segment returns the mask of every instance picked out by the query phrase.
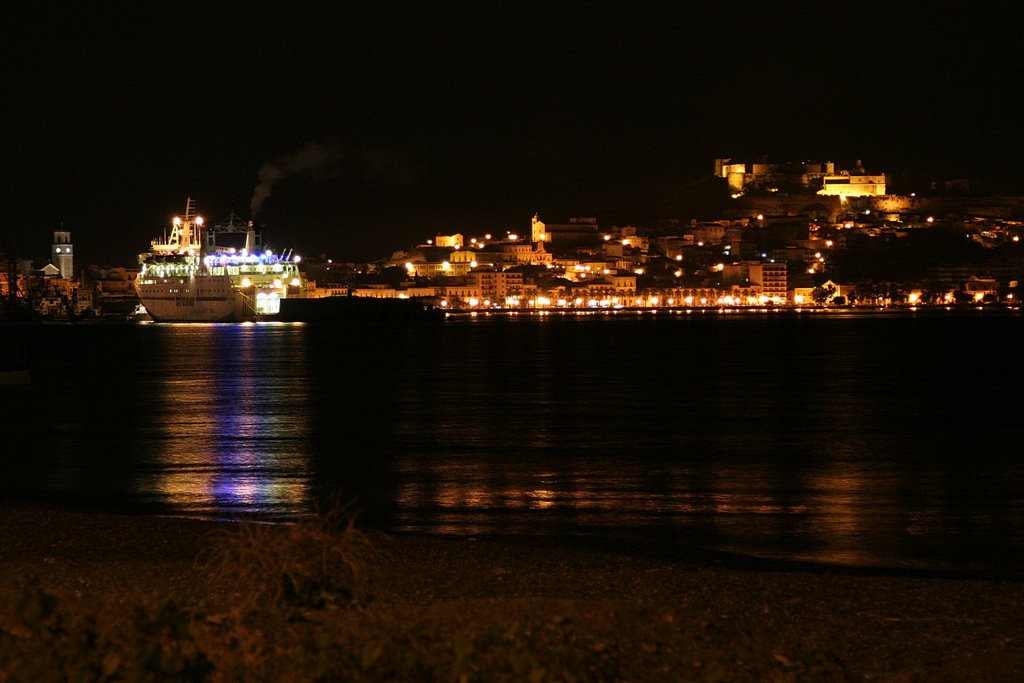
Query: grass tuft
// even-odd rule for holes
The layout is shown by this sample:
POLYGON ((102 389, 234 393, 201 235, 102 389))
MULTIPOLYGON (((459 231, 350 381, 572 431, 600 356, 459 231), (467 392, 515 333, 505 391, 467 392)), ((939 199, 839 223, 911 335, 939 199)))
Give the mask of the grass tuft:
POLYGON ((319 511, 311 518, 297 523, 273 524, 243 521, 215 533, 200 556, 200 566, 210 579, 231 581, 239 592, 238 608, 256 608, 261 606, 319 608, 329 605, 362 606, 368 602, 370 573, 380 554, 365 534, 355 527, 358 515, 352 504, 336 503, 319 511))

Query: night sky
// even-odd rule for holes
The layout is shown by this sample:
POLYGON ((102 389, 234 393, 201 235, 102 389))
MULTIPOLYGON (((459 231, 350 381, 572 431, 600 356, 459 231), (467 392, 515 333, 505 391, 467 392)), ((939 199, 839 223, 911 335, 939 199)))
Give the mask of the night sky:
POLYGON ((99 3, 5 6, 2 12, 6 175, 0 247, 27 255, 46 255, 53 229, 71 229, 81 264, 129 265, 192 195, 205 217, 250 216, 255 195, 267 242, 308 255, 324 252, 340 261, 380 258, 437 233, 525 230, 534 211, 554 222, 575 215, 596 216, 602 224, 689 217, 683 189, 709 174, 716 156, 768 155, 777 160, 832 160, 845 165, 862 158, 869 170, 886 171, 911 183, 932 178, 1012 176, 1009 190, 1022 174, 1020 17, 986 13, 984 5, 970 4, 950 13, 934 6, 918 15, 870 12, 867 5, 845 13, 777 4, 755 13, 725 3, 712 10, 639 10, 604 4, 525 7, 519 3, 388 8, 348 2, 302 11, 280 3, 255 7, 100 7, 99 3))

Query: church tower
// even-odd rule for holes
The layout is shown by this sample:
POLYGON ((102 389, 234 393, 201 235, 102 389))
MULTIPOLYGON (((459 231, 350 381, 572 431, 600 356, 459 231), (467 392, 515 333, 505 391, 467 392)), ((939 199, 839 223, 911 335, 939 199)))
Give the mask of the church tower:
POLYGON ((546 225, 539 218, 539 214, 535 213, 532 219, 531 226, 531 237, 533 242, 551 242, 550 235, 546 233, 546 225))
POLYGON ((69 231, 54 231, 53 243, 51 249, 51 263, 59 269, 62 278, 67 279, 72 279, 74 274, 73 248, 69 231))

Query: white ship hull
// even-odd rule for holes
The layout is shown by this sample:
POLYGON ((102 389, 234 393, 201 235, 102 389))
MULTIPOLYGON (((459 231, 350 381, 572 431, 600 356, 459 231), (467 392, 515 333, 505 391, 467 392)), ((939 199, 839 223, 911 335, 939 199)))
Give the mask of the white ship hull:
POLYGON ((162 241, 152 240, 150 251, 139 254, 141 270, 134 284, 143 306, 153 320, 163 322, 238 322, 255 320, 257 316, 277 315, 281 299, 301 294, 302 277, 298 267, 299 257, 276 255, 270 250, 254 252, 254 228, 251 220, 246 229, 246 247, 239 252, 232 248, 219 249, 214 240, 208 253, 203 246, 203 218, 195 214, 195 201, 188 198, 184 217, 173 217, 170 238, 162 241))
POLYGON ((135 283, 142 304, 155 322, 238 322, 255 319, 255 313, 250 299, 233 287, 230 278, 226 276, 206 276, 201 275, 185 278, 170 278, 153 282, 135 283))

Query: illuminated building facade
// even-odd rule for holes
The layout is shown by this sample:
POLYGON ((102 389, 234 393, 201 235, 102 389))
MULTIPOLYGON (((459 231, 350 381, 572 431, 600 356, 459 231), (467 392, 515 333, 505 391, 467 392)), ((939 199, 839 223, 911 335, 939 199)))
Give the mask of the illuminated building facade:
POLYGON ((784 301, 787 296, 787 267, 785 263, 776 263, 764 262, 749 265, 749 278, 751 282, 760 285, 761 295, 773 300, 784 301))
POLYGON ((453 248, 458 249, 464 247, 464 235, 456 233, 452 235, 437 235, 435 238, 435 245, 438 247, 453 248))
POLYGON ((479 271, 471 273, 466 280, 479 288, 481 298, 490 301, 504 301, 507 297, 517 295, 521 292, 523 284, 523 276, 522 272, 502 271, 479 271))
POLYGON ((780 303, 786 300, 788 283, 787 278, 787 263, 780 263, 749 261, 742 261, 737 263, 721 265, 722 283, 735 291, 744 291, 744 297, 752 295, 761 300, 780 303))
POLYGON ((856 196, 877 196, 886 194, 886 175, 848 174, 839 174, 837 175, 828 175, 823 178, 823 188, 817 192, 821 195, 847 197, 856 196))
POLYGON ((726 179, 731 191, 741 193, 751 187, 773 190, 781 186, 796 186, 806 188, 820 187, 823 176, 837 172, 833 162, 770 163, 765 161, 757 162, 741 162, 728 158, 714 159, 714 174, 718 177, 726 179))

